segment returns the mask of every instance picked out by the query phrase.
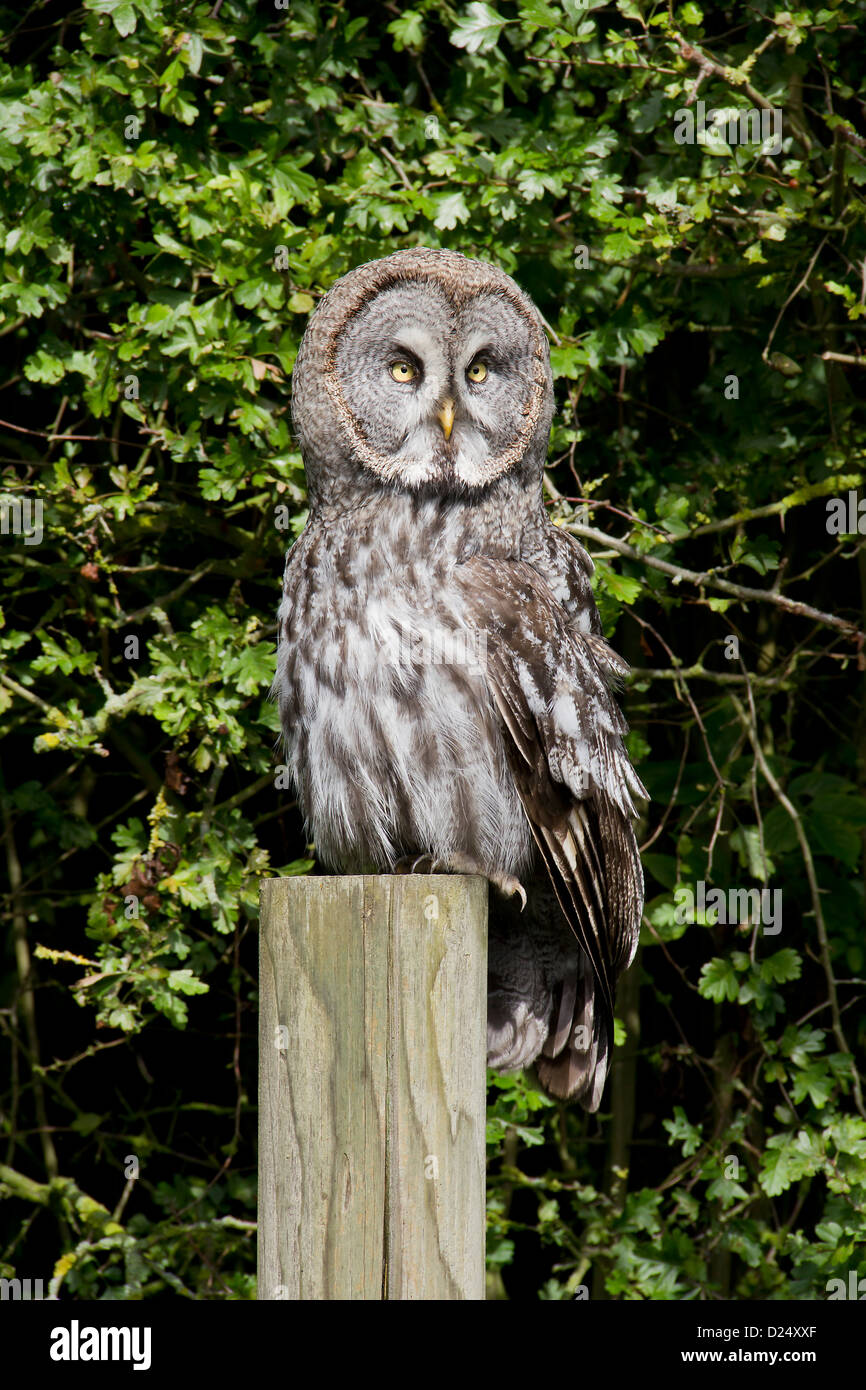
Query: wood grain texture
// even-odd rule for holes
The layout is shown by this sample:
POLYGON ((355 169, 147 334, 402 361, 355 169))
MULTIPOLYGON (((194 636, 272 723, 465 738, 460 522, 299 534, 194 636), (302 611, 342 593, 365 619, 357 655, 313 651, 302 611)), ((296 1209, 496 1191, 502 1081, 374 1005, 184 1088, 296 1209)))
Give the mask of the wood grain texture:
POLYGON ((271 879, 262 883, 260 963, 259 1190, 259 1299, 484 1299, 487 881, 475 876, 394 875, 271 879))

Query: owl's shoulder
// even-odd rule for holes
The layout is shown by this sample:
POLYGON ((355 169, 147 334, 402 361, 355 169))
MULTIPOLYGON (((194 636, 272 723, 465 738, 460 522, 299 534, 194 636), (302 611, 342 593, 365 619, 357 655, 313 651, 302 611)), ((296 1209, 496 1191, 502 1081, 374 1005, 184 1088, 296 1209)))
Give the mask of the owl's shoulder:
POLYGON ((525 529, 522 538, 520 558, 535 569, 545 580, 555 599, 578 629, 588 634, 601 634, 601 625, 591 586, 591 576, 595 572, 591 557, 580 543, 566 531, 550 522, 543 509, 532 525, 525 529))

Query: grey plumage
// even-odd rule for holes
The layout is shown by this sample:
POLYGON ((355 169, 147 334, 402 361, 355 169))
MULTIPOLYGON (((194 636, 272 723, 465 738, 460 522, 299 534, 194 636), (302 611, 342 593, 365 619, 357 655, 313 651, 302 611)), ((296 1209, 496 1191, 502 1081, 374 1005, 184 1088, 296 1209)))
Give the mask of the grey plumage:
POLYGON ((511 898, 494 894, 489 958, 488 1061, 504 1071, 535 1063, 545 1089, 597 1109, 611 1058, 615 981, 634 956, 644 888, 633 828, 634 796, 646 796, 623 747, 624 722, 611 690, 626 668, 605 644, 590 587, 592 563, 583 548, 546 518, 541 483, 553 405, 548 345, 537 310, 511 279, 495 267, 452 253, 421 248, 361 266, 334 285, 310 320, 294 369, 293 414, 306 466, 310 501, 308 526, 289 553, 279 614, 278 693, 288 761, 319 859, 332 868, 392 870, 423 855, 440 866, 484 874, 511 898))

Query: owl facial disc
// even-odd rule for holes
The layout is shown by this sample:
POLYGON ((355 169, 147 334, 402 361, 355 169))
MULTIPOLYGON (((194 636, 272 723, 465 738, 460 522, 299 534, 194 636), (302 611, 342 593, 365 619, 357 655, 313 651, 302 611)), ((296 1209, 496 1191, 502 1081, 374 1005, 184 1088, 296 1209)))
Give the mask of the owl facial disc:
POLYGON ((543 459, 553 396, 547 342, 537 310, 512 280, 496 267, 449 252, 423 249, 401 252, 357 269, 334 286, 311 321, 296 365, 293 410, 305 457, 323 454, 314 437, 328 406, 343 458, 393 484, 411 490, 473 491, 485 487, 524 459, 533 444, 540 443, 539 459, 543 459), (320 368, 315 387, 307 388, 306 363, 315 354, 320 368))
POLYGON ((485 289, 458 303, 433 281, 403 280, 381 291, 345 324, 340 334, 328 386, 337 410, 346 421, 349 446, 360 463, 388 481, 414 488, 435 483, 446 488, 482 487, 507 470, 525 452, 537 421, 545 384, 536 355, 537 336, 521 309, 500 294, 485 289))

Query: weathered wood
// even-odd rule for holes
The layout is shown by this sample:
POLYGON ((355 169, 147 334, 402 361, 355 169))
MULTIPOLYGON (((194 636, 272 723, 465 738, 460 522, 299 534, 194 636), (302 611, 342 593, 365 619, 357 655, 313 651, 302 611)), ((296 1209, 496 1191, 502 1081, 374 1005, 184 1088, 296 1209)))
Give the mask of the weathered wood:
POLYGON ((259 1205, 259 1299, 484 1299, 487 882, 480 877, 397 875, 274 879, 262 882, 260 958, 259 1205))

